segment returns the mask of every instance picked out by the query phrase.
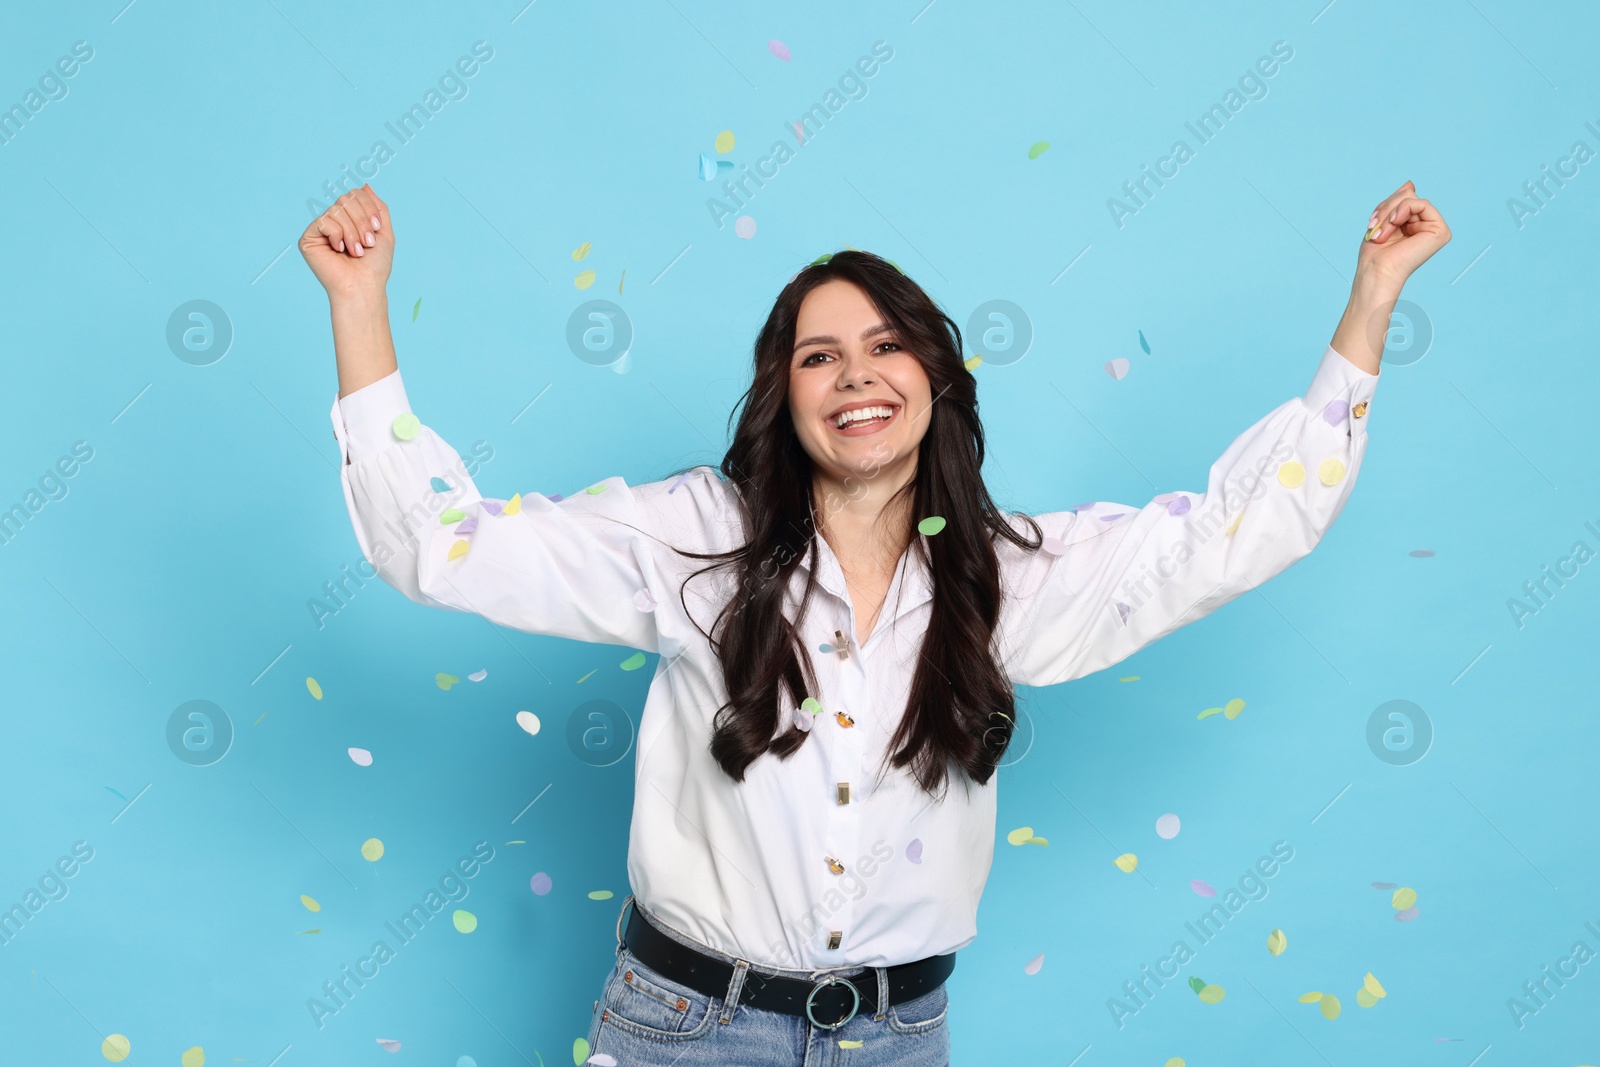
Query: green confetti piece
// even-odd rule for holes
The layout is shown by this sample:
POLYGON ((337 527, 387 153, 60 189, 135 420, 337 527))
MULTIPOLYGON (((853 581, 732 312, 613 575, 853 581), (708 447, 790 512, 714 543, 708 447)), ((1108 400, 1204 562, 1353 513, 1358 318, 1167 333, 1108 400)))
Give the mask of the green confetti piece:
POLYGON ((892 260, 886 260, 892 266, 903 275, 905 274, 904 270, 899 266, 897 262, 892 260))
POLYGON ((605 491, 607 486, 603 484, 596 484, 585 489, 585 492, 591 495, 597 495, 605 491))
POLYGON ((435 476, 430 479, 430 487, 436 492, 442 493, 450 491, 452 487, 440 477, 435 476))
POLYGON ((1197 994, 1208 985, 1204 981, 1196 976, 1192 976, 1188 981, 1191 989, 1197 994))
POLYGON ((392 431, 395 437, 401 440, 410 440, 416 437, 420 429, 420 421, 412 412, 406 412, 396 417, 392 423, 392 431))
POLYGON ((814 715, 820 713, 824 710, 822 704, 815 697, 806 697, 801 704, 801 709, 809 712, 814 715))
POLYGON ((457 909, 452 916, 452 923, 458 931, 465 934, 473 932, 477 927, 478 921, 475 915, 469 911, 457 909))
POLYGON ((918 532, 927 536, 936 535, 946 527, 946 520, 941 516, 934 515, 924 518, 917 525, 918 532))
POLYGON ((466 517, 464 512, 459 509, 451 508, 440 514, 440 520, 441 524, 447 524, 461 521, 466 517))
POLYGON ((459 683, 460 679, 456 676, 445 673, 436 673, 435 677, 437 686, 442 690, 448 691, 453 685, 459 683))
POLYGON ((597 890, 591 891, 587 894, 589 899, 600 901, 611 899, 614 895, 612 891, 608 890, 597 890))
POLYGON ((590 1054, 590 1046, 586 1038, 580 1037, 574 1041, 573 1048, 573 1061, 576 1067, 583 1067, 590 1054))
POLYGON ((637 669, 645 663, 646 657, 643 652, 636 652, 619 664, 622 670, 629 671, 637 669))
POLYGON ((413 322, 415 322, 418 316, 422 299, 420 296, 414 305, 412 317, 413 322))
POLYGON ((824 264, 830 261, 832 257, 832 253, 825 253, 812 261, 810 265, 817 265, 824 264))
POLYGON ((1206 718, 1222 712, 1224 709, 1220 707, 1204 709, 1202 712, 1197 715, 1197 720, 1202 720, 1206 718))
POLYGON ((1146 339, 1141 330, 1138 333, 1140 346, 1145 354, 1151 354, 1151 349, 1146 339))
POLYGON ((1050 145, 1048 141, 1038 141, 1031 146, 1028 153, 1028 158, 1031 160, 1037 158, 1049 149, 1050 145))

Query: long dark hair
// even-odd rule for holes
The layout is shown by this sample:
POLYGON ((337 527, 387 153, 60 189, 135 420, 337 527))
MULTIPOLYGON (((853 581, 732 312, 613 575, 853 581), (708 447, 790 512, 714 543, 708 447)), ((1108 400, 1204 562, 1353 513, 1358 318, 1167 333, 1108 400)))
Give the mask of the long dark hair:
POLYGON ((937 798, 945 792, 951 762, 978 784, 988 783, 1014 731, 1015 694, 994 653, 994 633, 1001 607, 1000 566, 992 536, 1000 536, 1029 551, 1038 551, 1043 536, 1033 519, 1022 516, 1035 535, 1031 541, 1017 531, 994 504, 980 475, 985 449, 973 375, 963 362, 960 330, 920 287, 889 261, 868 252, 849 250, 822 257, 795 274, 779 295, 754 345, 753 381, 736 405, 737 427, 719 471, 737 490, 746 540, 742 547, 719 553, 679 552, 716 562, 693 575, 736 564, 739 584, 706 635, 718 657, 729 698, 715 714, 710 751, 727 775, 742 782, 747 766, 769 751, 782 760, 796 752, 809 736, 791 723, 793 710, 818 689, 810 652, 782 610, 790 576, 807 551, 813 553, 800 613, 816 588, 811 459, 800 443, 789 413, 788 383, 800 307, 807 293, 831 279, 851 282, 863 290, 926 371, 934 401, 912 479, 898 490, 891 503, 910 493, 911 517, 942 516, 947 522, 937 536, 920 539, 909 526, 904 533, 933 577, 931 614, 904 713, 885 754, 895 769, 909 767, 919 786, 937 798))

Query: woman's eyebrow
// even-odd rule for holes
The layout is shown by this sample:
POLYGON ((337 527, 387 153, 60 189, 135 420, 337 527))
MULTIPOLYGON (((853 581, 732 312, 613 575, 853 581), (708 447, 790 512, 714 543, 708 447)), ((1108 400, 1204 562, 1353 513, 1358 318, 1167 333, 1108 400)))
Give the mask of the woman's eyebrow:
MULTIPOLYGON (((824 334, 809 337, 797 342, 794 349, 797 353, 802 348, 815 344, 839 344, 840 340, 836 336, 824 334)), ((893 332, 894 327, 885 323, 881 323, 868 328, 861 333, 859 340, 865 341, 878 334, 889 332, 893 332)))

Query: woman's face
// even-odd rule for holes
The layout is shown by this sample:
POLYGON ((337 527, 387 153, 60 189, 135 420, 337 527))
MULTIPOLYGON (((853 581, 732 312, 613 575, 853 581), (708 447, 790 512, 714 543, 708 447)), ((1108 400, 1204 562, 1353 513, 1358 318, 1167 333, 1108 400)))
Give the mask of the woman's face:
POLYGON ((789 404, 792 421, 804 449, 822 474, 841 483, 848 477, 847 488, 880 475, 887 467, 903 473, 892 483, 898 485, 915 467, 917 449, 931 419, 930 382, 919 360, 901 345, 898 336, 862 289, 852 283, 837 279, 821 284, 806 294, 799 311, 789 374, 789 404), (843 412, 863 408, 886 408, 888 416, 838 425, 837 419, 843 412))

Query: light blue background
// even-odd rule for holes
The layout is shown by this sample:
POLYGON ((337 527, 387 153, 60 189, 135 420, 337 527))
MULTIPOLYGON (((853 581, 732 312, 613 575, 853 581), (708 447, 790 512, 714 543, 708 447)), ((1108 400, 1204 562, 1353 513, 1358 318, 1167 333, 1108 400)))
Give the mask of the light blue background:
POLYGON ((611 960, 632 795, 629 760, 597 770, 568 751, 563 725, 582 700, 611 698, 636 715, 653 668, 618 670, 627 651, 496 630, 479 618, 427 611, 373 581, 319 629, 306 602, 359 555, 340 492, 327 412, 336 390, 326 299, 294 247, 314 196, 481 39, 495 56, 372 181, 391 206, 399 243, 390 296, 398 355, 416 411, 464 454, 480 439, 495 449, 477 480, 485 494, 571 492, 613 473, 638 483, 720 455, 757 330, 783 282, 818 254, 852 244, 893 258, 961 323, 984 300, 1014 300, 1037 332, 1025 359, 978 369, 996 498, 1031 513, 1202 487, 1208 465, 1242 429, 1305 387, 1340 315, 1368 213, 1408 177, 1444 211, 1455 237, 1406 287, 1436 333, 1423 359, 1384 368, 1359 487, 1325 543, 1271 584, 1095 677, 1022 695, 1036 737, 1002 777, 999 843, 975 941, 951 978, 954 1061, 1113 1064, 1571 1064, 1600 1062, 1600 962, 1592 962, 1519 1030, 1505 1002, 1600 924, 1595 828, 1597 575, 1591 563, 1520 629, 1506 602, 1600 523, 1594 451, 1598 166, 1592 162, 1519 227, 1506 203, 1600 124, 1592 5, 1452 3, 975 4, 535 3, 349 5, 119 1, 7 8, 0 40, 0 105, 9 106, 80 39, 95 55, 1 152, 6 408, 0 506, 16 504, 79 439, 95 454, 0 552, 5 614, 0 906, 10 907, 80 839, 95 855, 0 953, 0 1060, 95 1065, 104 1034, 127 1034, 134 1063, 169 1064, 197 1044, 212 1063, 566 1064, 611 960), (751 164, 880 39, 895 56, 750 202, 752 240, 713 225, 695 163, 723 128, 740 138, 727 159, 751 164), (481 924, 462 936, 441 916, 319 1031, 305 1004, 481 838, 496 849, 463 902, 481 924), (1206 909, 1189 880, 1226 887, 1280 839, 1296 850, 1269 888, 1120 1030, 1105 1003, 1206 909), (621 302, 638 333, 625 373, 580 362, 564 345, 566 316, 594 296, 621 302), (196 769, 167 750, 167 716, 196 697, 223 705, 237 734, 224 760, 196 769), (1367 716, 1394 697, 1422 705, 1438 735, 1422 761, 1395 768, 1367 749, 1367 716), (224 307, 236 334, 224 359, 197 368, 167 349, 167 317, 192 298, 224 307), (1295 54, 1209 145, 1185 130, 1281 39, 1295 54), (1196 156, 1120 229, 1105 203, 1181 137, 1196 156), (1420 917, 1400 924, 1376 880, 1415 887, 1420 917), (1222 1004, 1204 1006, 1183 983, 1193 974, 1228 989, 1222 1004), (1342 997, 1335 1022, 1295 998, 1310 989, 1342 997), (1389 997, 1362 1010, 1353 995, 1370 969, 1389 997), (1012 848, 1003 834, 1025 824, 1051 844, 1012 848), (1236 696, 1248 702, 1238 719, 1195 716, 1236 696), (1184 821, 1171 842, 1153 832, 1169 810, 1184 821), (546 723, 536 738, 514 726, 522 708, 546 723), (357 850, 371 836, 388 848, 374 865, 357 850))

